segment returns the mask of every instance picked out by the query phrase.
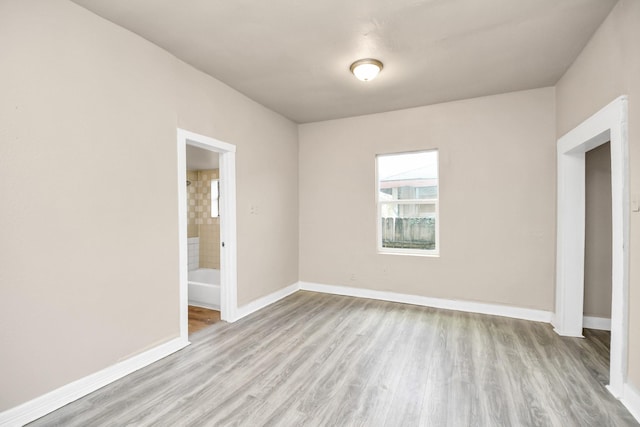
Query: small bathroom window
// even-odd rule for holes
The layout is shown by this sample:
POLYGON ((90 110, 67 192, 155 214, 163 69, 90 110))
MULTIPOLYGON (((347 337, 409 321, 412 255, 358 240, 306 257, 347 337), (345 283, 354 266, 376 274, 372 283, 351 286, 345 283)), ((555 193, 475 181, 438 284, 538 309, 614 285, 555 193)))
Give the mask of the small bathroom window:
POLYGON ((211 180, 211 218, 215 218, 219 217, 219 180, 211 180))

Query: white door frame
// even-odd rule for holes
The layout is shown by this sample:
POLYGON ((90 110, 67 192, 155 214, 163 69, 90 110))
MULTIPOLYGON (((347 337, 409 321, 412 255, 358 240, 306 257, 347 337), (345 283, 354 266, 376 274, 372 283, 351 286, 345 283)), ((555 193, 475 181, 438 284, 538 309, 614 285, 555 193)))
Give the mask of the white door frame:
POLYGON ((186 169, 186 146, 188 145, 219 153, 220 190, 220 224, 221 248, 220 255, 221 274, 220 293, 220 305, 221 319, 228 322, 236 321, 237 314, 237 275, 236 222, 236 202, 235 145, 221 141, 178 128, 177 133, 178 165, 179 231, 179 264, 180 314, 180 336, 186 340, 188 336, 188 277, 187 210, 186 169))
POLYGON ((627 370, 628 346, 628 285, 629 263, 629 189, 627 115, 627 96, 621 96, 559 139, 557 145, 558 174, 557 203, 558 214, 557 235, 556 308, 553 324, 557 333, 564 336, 582 337, 583 319, 585 234, 585 153, 590 150, 610 141, 611 153, 612 217, 612 292, 610 378, 609 391, 617 397, 621 397, 627 370))

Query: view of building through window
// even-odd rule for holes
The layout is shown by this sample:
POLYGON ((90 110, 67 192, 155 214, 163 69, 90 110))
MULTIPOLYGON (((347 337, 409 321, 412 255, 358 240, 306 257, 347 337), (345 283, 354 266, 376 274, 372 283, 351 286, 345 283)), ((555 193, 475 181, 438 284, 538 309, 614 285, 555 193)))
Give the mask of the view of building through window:
POLYGON ((378 248, 383 252, 436 254, 438 249, 438 150, 425 151, 377 156, 377 172, 378 190, 377 194, 379 235, 378 248))

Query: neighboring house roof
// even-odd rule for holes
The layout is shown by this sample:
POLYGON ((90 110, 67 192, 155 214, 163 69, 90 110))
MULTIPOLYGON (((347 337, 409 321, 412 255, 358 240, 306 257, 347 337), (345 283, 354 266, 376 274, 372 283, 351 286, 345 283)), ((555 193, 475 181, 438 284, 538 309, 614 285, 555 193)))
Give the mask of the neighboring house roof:
POLYGON ((404 180, 427 179, 437 179, 437 176, 435 172, 432 168, 422 167, 416 169, 404 172, 387 177, 381 180, 383 182, 404 180))
POLYGON ((438 179, 432 168, 423 167, 390 176, 380 180, 380 188, 392 188, 405 186, 420 187, 437 186, 438 182, 438 179))

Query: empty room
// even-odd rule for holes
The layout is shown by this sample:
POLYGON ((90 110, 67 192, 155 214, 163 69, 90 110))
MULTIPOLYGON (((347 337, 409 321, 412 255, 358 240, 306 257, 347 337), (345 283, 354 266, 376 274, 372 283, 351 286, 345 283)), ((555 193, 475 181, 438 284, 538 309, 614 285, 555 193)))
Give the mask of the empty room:
POLYGON ((0 0, 0 426, 640 426, 640 38, 640 0, 350 0, 302 1, 0 0))

